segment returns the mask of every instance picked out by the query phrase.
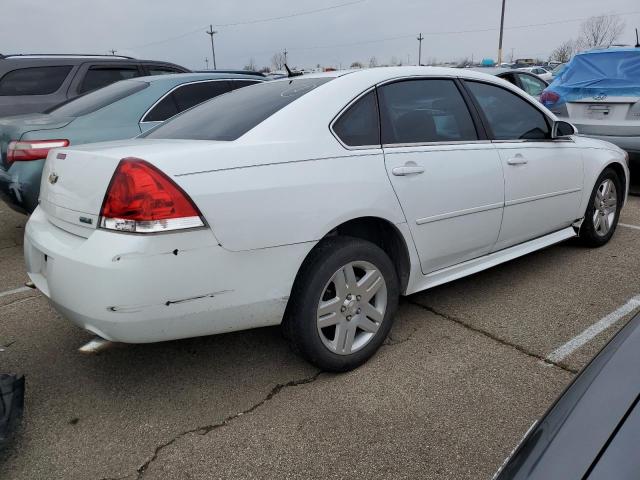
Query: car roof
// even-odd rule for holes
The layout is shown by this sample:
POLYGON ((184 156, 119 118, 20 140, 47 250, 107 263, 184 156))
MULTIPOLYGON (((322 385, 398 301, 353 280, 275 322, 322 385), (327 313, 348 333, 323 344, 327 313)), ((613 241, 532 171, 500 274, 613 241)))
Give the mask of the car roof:
POLYGON ((189 81, 208 80, 241 79, 257 81, 264 80, 254 75, 249 75, 229 73, 202 73, 195 72, 191 73, 182 73, 164 74, 141 77, 137 77, 129 80, 136 81, 142 81, 150 83, 163 83, 167 82, 174 83, 181 83, 189 81))

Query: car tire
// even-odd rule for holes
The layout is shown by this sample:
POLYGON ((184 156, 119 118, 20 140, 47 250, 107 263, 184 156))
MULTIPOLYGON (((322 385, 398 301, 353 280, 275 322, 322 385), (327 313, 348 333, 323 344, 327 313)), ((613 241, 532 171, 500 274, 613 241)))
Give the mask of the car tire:
POLYGON ((610 240, 614 233, 617 225, 623 200, 624 191, 622 182, 615 171, 611 168, 607 168, 601 173, 596 182, 590 197, 583 222, 580 228, 579 235, 580 241, 585 245, 589 247, 599 247, 604 245, 610 240))
POLYGON ((295 351, 324 371, 343 372, 356 368, 373 356, 387 336, 391 328, 399 297, 399 281, 394 265, 386 253, 375 244, 358 238, 337 236, 323 239, 308 256, 296 277, 283 322, 283 332, 295 351))

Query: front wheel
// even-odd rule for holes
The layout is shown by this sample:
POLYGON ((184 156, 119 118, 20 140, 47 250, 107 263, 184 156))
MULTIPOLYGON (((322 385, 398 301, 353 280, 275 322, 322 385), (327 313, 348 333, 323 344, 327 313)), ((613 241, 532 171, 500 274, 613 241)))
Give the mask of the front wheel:
POLYGON ((391 327, 399 296, 398 278, 393 264, 385 252, 374 244, 361 239, 348 237, 332 237, 324 240, 310 253, 296 279, 283 324, 285 334, 295 349, 309 361, 324 370, 340 372, 350 370, 362 364, 376 352, 386 337, 391 327))
POLYGON ((582 225, 580 229, 580 240, 586 245, 592 247, 598 247, 607 243, 612 237, 617 225, 623 198, 623 188, 622 183, 615 171, 609 168, 602 172, 597 181, 592 192, 582 225))

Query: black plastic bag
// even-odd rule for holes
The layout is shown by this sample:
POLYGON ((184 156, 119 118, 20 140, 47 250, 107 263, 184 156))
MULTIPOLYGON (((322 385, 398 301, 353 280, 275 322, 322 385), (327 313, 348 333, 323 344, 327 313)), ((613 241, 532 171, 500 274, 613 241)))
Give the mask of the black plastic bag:
POLYGON ((11 437, 13 431, 22 417, 24 405, 24 395, 25 381, 24 376, 20 376, 15 374, 0 374, 0 449, 6 444, 11 437))

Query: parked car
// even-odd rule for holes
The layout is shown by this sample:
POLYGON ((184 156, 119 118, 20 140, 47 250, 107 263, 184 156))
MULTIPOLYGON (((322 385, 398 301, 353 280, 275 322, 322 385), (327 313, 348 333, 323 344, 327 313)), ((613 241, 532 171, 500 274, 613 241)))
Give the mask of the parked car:
POLYGON ((24 249, 28 275, 67 319, 107 340, 138 343, 214 334, 282 323, 286 337, 309 360, 324 370, 343 371, 357 367, 375 353, 389 332, 400 293, 407 295, 453 280, 576 236, 588 246, 602 246, 612 237, 629 188, 625 153, 612 144, 573 135, 574 130, 521 90, 500 78, 469 70, 428 67, 392 67, 311 75, 262 83, 231 92, 185 112, 135 140, 51 150, 43 172, 40 203, 26 225, 24 249))
POLYGON ((617 145, 628 152, 632 161, 640 162, 640 48, 608 48, 576 54, 561 73, 543 93, 541 98, 544 104, 559 117, 572 121, 576 126, 580 134, 608 141, 617 145))
POLYGON ((537 100, 548 85, 548 83, 533 73, 520 69, 490 68, 474 68, 474 70, 496 76, 505 80, 517 86, 533 97, 537 100))
POLYGON ((43 114, 27 114, 0 119, 0 197, 14 209, 26 213, 31 213, 37 206, 42 168, 49 149, 56 147, 111 140, 132 138, 173 116, 204 101, 237 88, 262 81, 253 76, 213 73, 206 74, 191 73, 155 76, 121 81, 67 102, 43 114))
POLYGON ((117 81, 136 77, 169 73, 179 73, 190 72, 186 68, 167 62, 140 60, 122 56, 78 55, 0 55, 0 117, 29 113, 40 113, 60 103, 108 85, 117 81))
POLYGON ((541 66, 535 66, 531 67, 525 67, 519 68, 519 70, 526 71, 532 73, 536 75, 540 78, 548 82, 552 80, 553 78, 551 70, 549 70, 541 66))
POLYGON ((640 341, 640 315, 636 315, 604 348, 575 379, 543 417, 532 426, 520 444, 494 477, 495 480, 579 479, 592 480, 636 480, 640 471, 640 456, 637 451, 640 444, 640 341))

